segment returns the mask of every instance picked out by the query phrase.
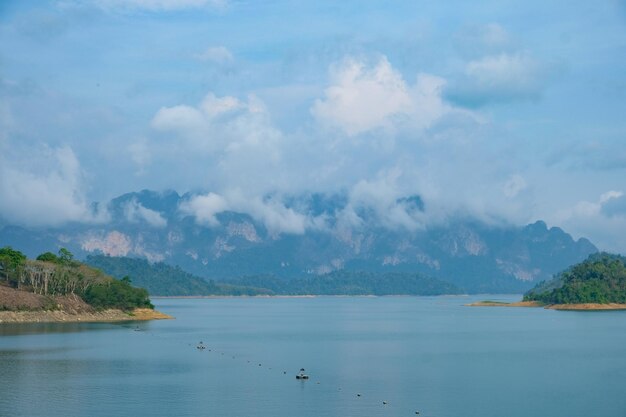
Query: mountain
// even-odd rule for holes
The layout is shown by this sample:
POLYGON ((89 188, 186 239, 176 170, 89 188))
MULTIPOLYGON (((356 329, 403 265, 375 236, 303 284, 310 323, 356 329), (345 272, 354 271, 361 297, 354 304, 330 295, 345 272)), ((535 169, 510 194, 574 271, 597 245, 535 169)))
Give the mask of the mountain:
POLYGON ((151 262, 164 262, 199 276, 220 281, 251 275, 271 275, 285 280, 319 276, 336 271, 357 271, 375 273, 417 273, 445 280, 470 293, 526 292, 533 285, 598 251, 586 238, 576 240, 558 227, 549 228, 541 221, 523 227, 490 225, 473 218, 459 217, 442 224, 427 226, 417 221, 424 215, 425 204, 419 196, 409 196, 397 200, 394 208, 401 211, 390 220, 404 219, 407 225, 390 222, 372 208, 375 204, 354 206, 345 195, 313 194, 293 197, 277 206, 270 196, 265 200, 250 203, 250 210, 228 208, 217 196, 189 193, 182 196, 172 191, 161 193, 146 190, 123 195, 110 201, 107 206, 109 220, 99 224, 74 223, 52 228, 31 229, 6 224, 0 228, 0 245, 13 245, 33 256, 54 247, 66 247, 81 258, 94 254, 145 258, 151 262))

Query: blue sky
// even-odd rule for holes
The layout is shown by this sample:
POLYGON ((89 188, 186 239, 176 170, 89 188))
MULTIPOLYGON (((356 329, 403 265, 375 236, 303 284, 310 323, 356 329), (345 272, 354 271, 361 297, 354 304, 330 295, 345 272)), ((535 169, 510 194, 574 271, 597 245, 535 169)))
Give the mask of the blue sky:
MULTIPOLYGON (((352 205, 370 205, 395 227, 426 227, 458 215, 471 215, 492 223, 526 224, 540 218, 577 236, 586 236, 603 249, 626 253, 626 2, 614 0, 593 3, 578 1, 426 1, 386 2, 177 0, 9 1, 0 2, 0 216, 5 222, 33 225, 60 224, 67 221, 104 221, 89 210, 89 203, 145 188, 213 193, 195 208, 199 215, 229 209, 257 212, 291 213, 282 202, 293 194, 316 192, 346 193, 352 205), (397 210, 398 197, 420 194, 426 204, 426 215, 412 219, 397 210), (262 204, 267 194, 273 195, 271 208, 262 204)), ((285 227, 285 232, 302 232, 302 228, 285 227)))

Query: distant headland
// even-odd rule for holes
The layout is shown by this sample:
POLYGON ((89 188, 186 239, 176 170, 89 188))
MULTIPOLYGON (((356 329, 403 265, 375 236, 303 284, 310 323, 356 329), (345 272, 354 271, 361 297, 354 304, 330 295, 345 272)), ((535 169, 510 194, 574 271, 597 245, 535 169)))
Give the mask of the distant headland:
POLYGON ((59 250, 58 255, 48 252, 39 255, 36 260, 27 259, 23 253, 10 247, 0 248, 0 323, 39 322, 107 322, 164 319, 173 318, 155 310, 145 289, 133 287, 130 278, 126 277, 121 280, 113 278, 96 269, 74 260, 72 254, 64 248, 59 250))
POLYGON ((626 310, 626 257, 605 253, 598 253, 590 256, 584 261, 571 267, 555 276, 552 280, 542 282, 525 294, 522 301, 509 303, 488 300, 469 304, 469 306, 492 307, 541 307, 558 310, 578 310, 582 311, 597 310, 626 310))

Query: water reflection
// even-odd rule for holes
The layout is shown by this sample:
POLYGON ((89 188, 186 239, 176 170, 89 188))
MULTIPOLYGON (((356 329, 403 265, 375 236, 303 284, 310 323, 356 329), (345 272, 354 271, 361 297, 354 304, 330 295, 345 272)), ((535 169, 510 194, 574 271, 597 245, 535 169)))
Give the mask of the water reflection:
POLYGON ((134 328, 138 327, 143 330, 147 329, 149 325, 147 322, 135 322, 113 323, 99 322, 101 323, 85 323, 70 322, 66 323, 6 323, 0 324, 0 336, 16 336, 34 334, 61 333, 72 333, 88 331, 107 330, 114 328, 134 328))

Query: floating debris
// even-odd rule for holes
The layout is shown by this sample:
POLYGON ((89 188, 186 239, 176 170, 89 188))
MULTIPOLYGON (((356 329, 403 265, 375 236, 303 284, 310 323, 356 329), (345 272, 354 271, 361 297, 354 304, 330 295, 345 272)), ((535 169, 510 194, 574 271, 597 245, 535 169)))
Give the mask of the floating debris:
POLYGON ((304 380, 309 379, 309 376, 305 374, 305 369, 303 368, 301 368, 299 374, 296 375, 296 379, 304 380))

